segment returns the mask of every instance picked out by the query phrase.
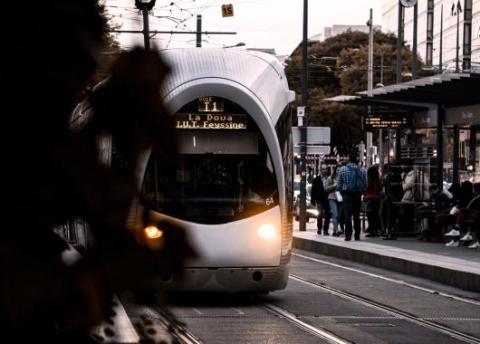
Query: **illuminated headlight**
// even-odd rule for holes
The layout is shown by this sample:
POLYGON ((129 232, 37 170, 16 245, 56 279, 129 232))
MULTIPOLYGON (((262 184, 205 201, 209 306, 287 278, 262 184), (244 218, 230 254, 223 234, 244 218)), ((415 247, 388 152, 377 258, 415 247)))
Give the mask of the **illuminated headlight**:
POLYGON ((269 240, 274 238, 276 235, 276 231, 274 226, 270 224, 264 224, 257 229, 257 234, 263 239, 269 240))
POLYGON ((158 227, 151 225, 146 227, 145 226, 144 231, 145 237, 148 239, 158 239, 162 237, 163 235, 163 233, 158 227))

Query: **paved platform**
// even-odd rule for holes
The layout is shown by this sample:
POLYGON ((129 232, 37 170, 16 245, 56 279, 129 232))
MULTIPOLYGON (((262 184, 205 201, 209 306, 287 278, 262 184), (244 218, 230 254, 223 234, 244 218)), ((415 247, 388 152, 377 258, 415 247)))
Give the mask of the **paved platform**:
MULTIPOLYGON (((113 305, 114 303, 113 312, 113 317, 92 329, 91 333, 92 337, 100 343, 113 344, 134 344, 139 343, 140 339, 123 306, 116 295, 114 296, 113 305)), ((73 265, 81 256, 75 248, 71 247, 62 253, 62 258, 67 265, 73 265)))
POLYGON ((480 250, 466 247, 447 247, 441 243, 431 243, 408 237, 402 237, 395 240, 384 240, 380 237, 372 238, 366 238, 362 232, 361 241, 344 241, 344 236, 338 237, 320 235, 316 234, 316 223, 307 223, 307 231, 299 232, 299 222, 294 222, 293 247, 299 249, 349 260, 428 279, 456 287, 476 292, 480 291, 480 250))

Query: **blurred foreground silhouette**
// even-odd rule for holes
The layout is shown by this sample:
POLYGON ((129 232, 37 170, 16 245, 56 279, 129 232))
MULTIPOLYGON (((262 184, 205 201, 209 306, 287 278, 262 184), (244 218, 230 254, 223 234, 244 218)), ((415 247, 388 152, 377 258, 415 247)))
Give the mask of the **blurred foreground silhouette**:
MULTIPOLYGON (((138 199, 138 182, 135 174, 139 155, 151 146, 166 147, 171 154, 165 159, 174 159, 173 126, 163 108, 158 90, 168 70, 157 53, 136 49, 120 56, 113 67, 111 76, 91 94, 89 101, 92 108, 89 117, 82 126, 72 129, 70 123, 71 113, 81 96, 87 82, 97 67, 98 55, 103 47, 106 24, 100 15, 97 0, 56 0, 38 1, 28 0, 21 5, 26 10, 21 13, 24 24, 12 31, 6 21, 1 22, 3 47, 0 76, 3 88, 1 95, 2 117, 0 144, 3 174, 0 196, 2 201, 0 224, 0 323, 3 343, 93 343, 88 331, 112 314, 112 294, 135 289, 151 276, 180 272, 184 258, 194 255, 182 229, 167 223, 159 223, 163 236, 151 239, 146 238, 143 227, 150 224, 147 214, 138 214, 142 222, 127 227, 127 219, 138 199), (86 250, 75 264, 69 265, 62 260, 62 252, 69 246, 53 229, 77 218, 87 221, 96 243, 86 250), (103 135, 110 136, 121 163, 106 164, 99 157, 98 138, 103 135)), ((19 5, 8 1, 4 6, 4 13, 17 13, 19 5)), ((142 212, 141 207, 132 210, 142 212)))

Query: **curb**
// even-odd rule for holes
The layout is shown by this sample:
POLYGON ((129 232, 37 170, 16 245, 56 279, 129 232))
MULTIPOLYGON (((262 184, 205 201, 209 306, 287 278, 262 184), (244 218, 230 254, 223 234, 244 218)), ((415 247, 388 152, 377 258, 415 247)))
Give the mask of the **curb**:
POLYGON ((348 260, 410 275, 427 279, 444 284, 470 291, 477 292, 480 290, 480 275, 464 271, 453 270, 445 267, 430 265, 402 258, 387 256, 347 247, 343 247, 317 241, 294 237, 293 240, 293 248, 348 260))

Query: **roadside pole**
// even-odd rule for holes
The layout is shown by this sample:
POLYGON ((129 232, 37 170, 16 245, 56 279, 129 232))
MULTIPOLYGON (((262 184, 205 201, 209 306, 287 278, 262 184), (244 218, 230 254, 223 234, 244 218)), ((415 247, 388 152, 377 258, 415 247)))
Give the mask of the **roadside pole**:
POLYGON ((196 47, 200 47, 202 46, 201 35, 202 37, 201 31, 202 33, 202 17, 201 15, 197 15, 197 19, 196 34, 196 47))
MULTIPOLYGON (((373 9, 370 9, 370 15, 367 24, 369 27, 369 34, 368 57, 368 86, 367 90, 368 92, 368 96, 372 96, 373 84, 373 9)), ((367 130, 366 137, 366 167, 369 168, 372 163, 373 132, 367 130)), ((367 108, 367 113, 371 115, 371 107, 369 104, 367 108)))
POLYGON ((308 0, 304 0, 303 19, 303 29, 302 52, 302 93, 301 102, 304 110, 302 124, 298 124, 301 130, 300 163, 301 176, 300 185, 300 216, 299 231, 306 231, 306 188, 307 174, 306 161, 308 114, 307 106, 308 102, 308 79, 307 63, 308 65, 307 56, 308 34, 308 0))
POLYGON ((143 26, 144 44, 145 50, 150 50, 150 46, 149 27, 149 17, 148 10, 144 8, 143 10, 142 8, 143 18, 143 26))
POLYGON ((142 32, 144 37, 144 44, 145 50, 150 50, 150 41, 149 18, 149 11, 152 10, 155 5, 156 0, 135 0, 135 7, 142 11, 143 19, 143 28, 142 32))

